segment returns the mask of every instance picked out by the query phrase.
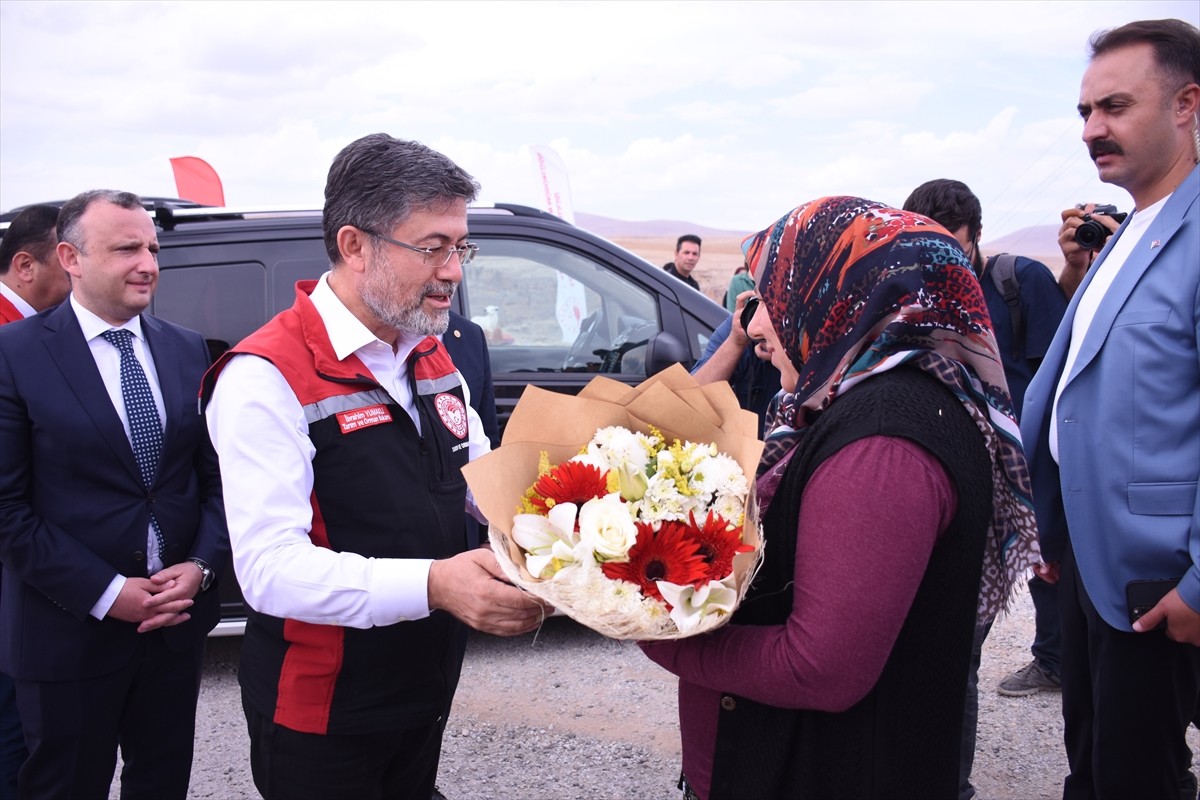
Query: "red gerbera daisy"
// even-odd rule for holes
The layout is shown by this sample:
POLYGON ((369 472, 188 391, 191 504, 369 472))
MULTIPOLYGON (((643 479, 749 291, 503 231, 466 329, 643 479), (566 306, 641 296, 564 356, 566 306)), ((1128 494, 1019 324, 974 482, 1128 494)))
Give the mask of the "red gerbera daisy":
POLYGON ((733 570, 733 561, 735 554, 754 550, 753 545, 743 544, 741 540, 742 528, 733 526, 721 516, 710 510, 703 524, 697 524, 693 513, 691 517, 691 524, 687 527, 688 535, 699 543, 699 553, 705 562, 706 572, 705 580, 724 580, 733 570))
POLYGON ((566 502, 581 505, 591 499, 603 497, 608 493, 606 473, 592 465, 580 462, 567 461, 558 465, 539 478, 532 488, 530 501, 535 508, 544 515, 556 504, 566 502))
POLYGON ((638 585, 643 595, 664 600, 654 581, 665 581, 680 585, 695 584, 705 579, 706 565, 699 551, 699 543, 688 535, 687 524, 668 520, 662 523, 656 532, 649 523, 635 522, 638 532, 636 542, 628 552, 628 562, 607 562, 600 565, 607 578, 624 580, 638 585))

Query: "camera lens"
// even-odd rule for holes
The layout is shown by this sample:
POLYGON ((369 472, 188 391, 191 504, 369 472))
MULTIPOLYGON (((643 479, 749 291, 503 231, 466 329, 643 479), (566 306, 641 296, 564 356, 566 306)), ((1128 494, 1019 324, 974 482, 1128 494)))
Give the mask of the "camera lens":
POLYGON ((1074 239, 1077 244, 1088 250, 1096 250, 1101 249, 1109 234, 1108 229, 1089 216, 1076 230, 1074 239))

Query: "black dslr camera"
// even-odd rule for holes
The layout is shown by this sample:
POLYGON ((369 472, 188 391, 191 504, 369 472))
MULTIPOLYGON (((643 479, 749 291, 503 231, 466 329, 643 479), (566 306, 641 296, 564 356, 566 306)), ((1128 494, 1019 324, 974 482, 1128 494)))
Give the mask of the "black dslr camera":
POLYGON ((1074 239, 1077 244, 1088 250, 1100 250, 1111 232, 1101 223, 1093 219, 1091 214, 1102 214, 1110 217, 1120 223, 1126 219, 1127 214, 1118 211, 1116 205, 1097 205, 1090 214, 1085 214, 1083 218, 1084 222, 1076 229, 1074 239))

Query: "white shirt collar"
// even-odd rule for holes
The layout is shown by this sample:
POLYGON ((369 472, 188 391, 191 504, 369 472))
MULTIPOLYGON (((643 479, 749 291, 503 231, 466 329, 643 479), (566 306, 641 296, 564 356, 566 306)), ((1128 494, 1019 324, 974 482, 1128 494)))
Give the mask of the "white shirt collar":
POLYGON ((26 318, 34 315, 39 312, 22 298, 10 287, 2 282, 0 282, 0 295, 8 299, 21 314, 26 318))
POLYGON ((69 300, 81 327, 86 341, 90 341, 108 330, 117 329, 125 329, 130 331, 135 337, 144 341, 140 319, 140 315, 132 318, 119 326, 113 326, 82 306, 72 293, 69 300))

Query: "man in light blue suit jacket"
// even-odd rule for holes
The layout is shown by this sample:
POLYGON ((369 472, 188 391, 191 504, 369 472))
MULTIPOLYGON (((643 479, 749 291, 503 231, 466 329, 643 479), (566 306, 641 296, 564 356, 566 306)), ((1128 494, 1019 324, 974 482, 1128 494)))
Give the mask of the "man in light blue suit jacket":
POLYGON ((1200 166, 1197 120, 1200 109, 1200 30, 1179 20, 1133 23, 1092 37, 1092 59, 1082 82, 1079 110, 1085 121, 1083 138, 1103 180, 1127 189, 1136 209, 1103 249, 1074 297, 1025 399, 1022 426, 1048 579, 1060 578, 1064 734, 1071 773, 1064 784, 1064 798, 1148 797, 1179 798, 1192 761, 1184 736, 1200 697, 1200 501, 1196 490, 1200 465, 1200 166), (1126 589, 1156 588, 1138 583, 1158 579, 1164 595, 1133 625, 1126 589))

